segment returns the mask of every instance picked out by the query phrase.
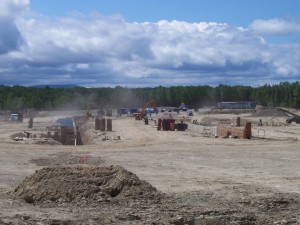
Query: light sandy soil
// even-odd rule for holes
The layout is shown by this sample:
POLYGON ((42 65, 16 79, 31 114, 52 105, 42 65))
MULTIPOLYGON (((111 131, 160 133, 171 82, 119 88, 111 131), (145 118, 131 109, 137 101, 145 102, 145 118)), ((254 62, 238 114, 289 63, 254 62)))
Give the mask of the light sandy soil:
MULTIPOLYGON (((261 118, 265 121, 281 121, 274 126, 253 127, 252 133, 256 137, 265 137, 247 140, 204 137, 201 133, 173 131, 157 131, 152 120, 148 126, 142 122, 126 116, 113 118, 113 132, 101 132, 93 130, 94 122, 90 119, 86 126, 91 141, 90 145, 76 146, 68 146, 41 144, 36 144, 33 139, 17 141, 13 140, 9 136, 26 131, 37 134, 46 133, 45 127, 50 125, 54 118, 71 115, 66 112, 60 112, 60 114, 43 112, 34 119, 34 129, 27 129, 27 118, 21 123, 0 122, 0 224, 56 224, 48 219, 56 219, 58 224, 64 224, 58 221, 72 221, 75 211, 57 208, 39 209, 32 205, 21 204, 16 200, 11 198, 9 193, 20 184, 25 177, 29 176, 42 167, 33 163, 31 159, 48 158, 53 159, 62 152, 72 154, 79 159, 80 155, 87 155, 89 160, 100 157, 107 164, 121 165, 126 169, 136 174, 140 179, 145 180, 162 192, 180 198, 182 202, 203 194, 214 196, 211 207, 220 212, 223 206, 231 208, 227 205, 231 202, 249 201, 258 198, 257 202, 261 201, 261 197, 267 198, 282 195, 287 199, 294 199, 298 205, 300 190, 300 125, 284 125, 285 118, 261 118), (120 136, 120 140, 102 140, 105 136, 111 139, 120 136)), ((210 214, 206 217, 220 218, 226 224, 270 224, 275 222, 279 224, 300 224, 300 208, 294 207, 291 203, 291 210, 287 209, 284 215, 274 216, 277 214, 273 211, 265 218, 258 214, 255 220, 238 220, 222 219, 222 213, 210 214)), ((91 221, 85 224, 152 224, 147 220, 131 221, 114 219, 101 223, 91 221)), ((253 216, 260 213, 259 207, 258 208, 244 209, 253 216)), ((235 119, 237 115, 214 115, 210 117, 235 119)), ((255 122, 259 120, 248 115, 239 115, 244 119, 255 122)), ((202 210, 197 213, 193 211, 193 216, 204 218, 202 210)), ((209 116, 196 114, 193 119, 201 120, 201 118, 209 116)), ((76 217, 78 221, 85 221, 85 216, 76 217)), ((242 206, 237 204, 235 210, 239 211, 242 206)), ((164 220, 164 224, 173 224, 168 220, 164 220)), ((209 224, 194 221, 192 224, 209 224)), ((182 211, 178 209, 179 214, 185 216, 182 211)), ((210 208, 203 203, 203 207, 210 208)))

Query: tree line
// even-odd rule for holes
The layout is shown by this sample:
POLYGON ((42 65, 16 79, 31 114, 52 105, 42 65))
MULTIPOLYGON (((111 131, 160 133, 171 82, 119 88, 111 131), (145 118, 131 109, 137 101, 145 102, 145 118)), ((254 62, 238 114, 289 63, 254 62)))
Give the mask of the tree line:
POLYGON ((136 108, 141 107, 150 100, 155 100, 158 106, 169 106, 177 107, 183 102, 191 108, 207 107, 215 106, 217 102, 224 101, 254 101, 258 104, 264 106, 300 108, 300 83, 297 81, 292 83, 287 82, 283 82, 279 84, 271 85, 267 84, 259 87, 219 85, 215 87, 207 86, 181 86, 145 88, 128 88, 118 86, 114 88, 105 87, 99 88, 86 88, 82 87, 64 88, 56 88, 46 87, 42 88, 18 86, 0 86, 0 109, 5 110, 18 110, 28 108, 34 108, 38 110, 79 109, 121 108, 136 108))

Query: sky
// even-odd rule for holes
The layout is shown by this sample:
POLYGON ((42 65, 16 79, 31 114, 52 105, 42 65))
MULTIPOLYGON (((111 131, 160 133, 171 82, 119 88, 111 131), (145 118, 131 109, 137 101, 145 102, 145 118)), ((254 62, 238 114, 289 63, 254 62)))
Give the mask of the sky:
POLYGON ((294 0, 172 0, 84 0, 1 0, 0 7, 0 85, 55 85, 72 84, 87 87, 113 87, 117 86, 132 87, 180 86, 201 85, 216 86, 220 84, 231 85, 245 85, 258 86, 266 84, 276 84, 287 81, 291 82, 300 81, 300 0, 294 0))

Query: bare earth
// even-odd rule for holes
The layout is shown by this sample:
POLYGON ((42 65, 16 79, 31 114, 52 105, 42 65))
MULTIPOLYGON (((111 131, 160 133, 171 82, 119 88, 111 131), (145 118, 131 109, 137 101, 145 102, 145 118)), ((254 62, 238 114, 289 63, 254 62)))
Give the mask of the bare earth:
MULTIPOLYGON (((130 117, 113 117, 113 132, 104 132, 94 131, 94 122, 90 119, 86 125, 86 135, 89 141, 89 145, 77 146, 65 146, 53 144, 32 138, 18 141, 12 140, 11 136, 28 131, 38 136, 42 133, 46 133, 45 129, 57 116, 69 116, 69 112, 41 112, 34 120, 34 129, 28 129, 26 119, 21 123, 0 122, 0 224, 165 224, 300 224, 300 124, 285 125, 285 118, 262 118, 264 122, 269 122, 269 126, 258 127, 254 126, 252 131, 254 138, 249 140, 206 137, 202 134, 189 131, 157 131, 152 121, 147 125, 130 117), (39 204, 27 202, 15 195, 14 191, 25 179, 44 167, 79 164, 80 156, 85 156, 87 166, 120 165, 157 189, 159 196, 148 198, 142 196, 128 197, 106 197, 97 203, 81 202, 76 203, 56 202, 39 204)), ((196 115, 192 118, 200 121, 203 117, 235 119, 236 115, 196 115)), ((242 119, 258 122, 259 118, 241 115, 242 119)))

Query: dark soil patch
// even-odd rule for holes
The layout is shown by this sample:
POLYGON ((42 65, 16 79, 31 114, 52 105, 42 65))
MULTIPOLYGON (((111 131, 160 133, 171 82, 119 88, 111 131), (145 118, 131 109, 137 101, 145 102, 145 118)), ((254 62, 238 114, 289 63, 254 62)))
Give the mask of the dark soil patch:
MULTIPOLYGON (((177 194, 159 194, 150 186, 137 185, 133 188, 129 185, 125 186, 117 197, 103 197, 101 201, 96 201, 92 198, 87 196, 85 200, 92 204, 86 204, 82 200, 75 198, 72 202, 57 204, 60 202, 55 200, 52 205, 45 202, 37 202, 36 197, 52 202, 51 197, 61 195, 68 187, 70 192, 80 193, 77 188, 62 185, 61 190, 53 189, 53 184, 49 184, 51 191, 43 183, 36 180, 41 179, 49 180, 48 177, 38 177, 34 174, 35 185, 26 180, 19 186, 28 185, 27 189, 23 189, 23 194, 18 188, 14 194, 17 198, 11 204, 5 205, 14 209, 20 207, 20 212, 14 216, 0 217, 0 224, 27 224, 38 225, 42 224, 63 225, 71 225, 86 224, 93 225, 122 224, 141 225, 145 224, 160 225, 247 225, 263 225, 276 224, 295 225, 299 224, 300 220, 299 208, 300 198, 299 194, 277 193, 265 193, 266 189, 256 187, 255 191, 252 186, 244 185, 240 185, 234 195, 230 194, 206 191, 193 192, 177 194), (37 211, 30 214, 26 211, 22 212, 25 206, 32 209, 37 211), (49 192, 49 197, 42 193, 42 188, 49 192), (145 195, 139 196, 137 189, 144 191, 145 195), (42 187, 36 187, 39 183, 42 187), (28 202, 24 204, 24 198, 28 202), (146 195, 150 192, 153 195, 146 195), (34 190, 38 195, 34 195, 34 190), (133 194, 127 196, 126 193, 133 194), (27 192, 32 195, 26 195, 27 192)), ((88 184, 80 190, 92 190, 88 184)), ((107 184, 115 185, 119 181, 112 182, 107 179, 107 184)), ((103 193, 110 195, 106 190, 104 185, 100 185, 103 189, 103 193)), ((45 171, 43 172, 37 172, 41 175, 50 173, 45 171)), ((82 186, 79 181, 76 185, 82 186)), ((112 167, 112 171, 117 167, 112 167)), ((85 172, 91 172, 90 169, 85 172)))
POLYGON ((263 107, 259 109, 257 109, 257 111, 253 114, 252 115, 252 116, 257 117, 288 117, 288 115, 282 110, 277 108, 269 107, 263 107))
POLYGON ((59 204, 63 203, 84 204, 106 201, 107 199, 123 197, 128 198, 150 197, 158 193, 158 191, 148 183, 139 179, 136 175, 119 166, 98 166, 77 165, 73 166, 67 166, 47 167, 37 171, 31 176, 26 178, 14 191, 14 197, 21 198, 26 202, 32 204, 45 204, 52 203, 59 204))

